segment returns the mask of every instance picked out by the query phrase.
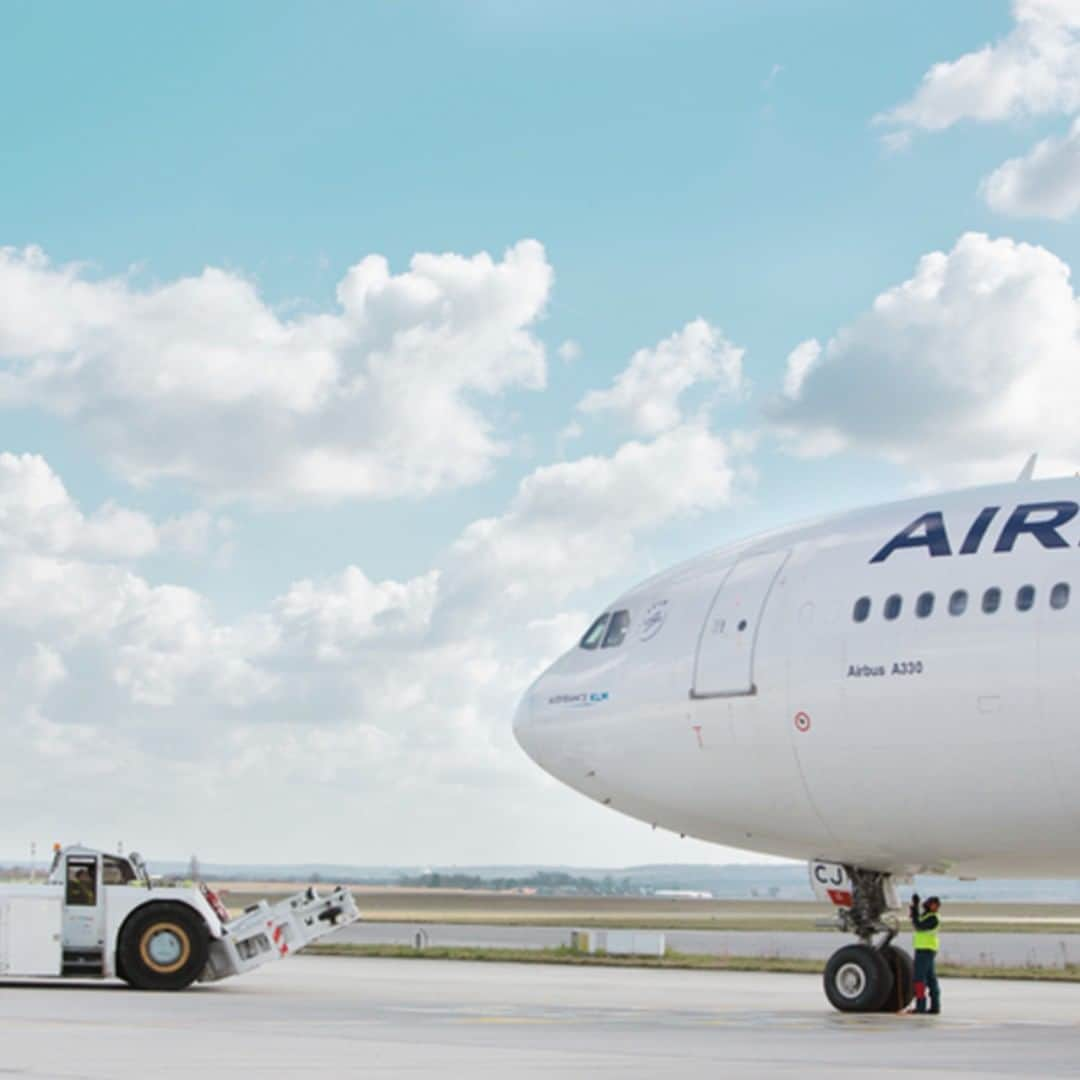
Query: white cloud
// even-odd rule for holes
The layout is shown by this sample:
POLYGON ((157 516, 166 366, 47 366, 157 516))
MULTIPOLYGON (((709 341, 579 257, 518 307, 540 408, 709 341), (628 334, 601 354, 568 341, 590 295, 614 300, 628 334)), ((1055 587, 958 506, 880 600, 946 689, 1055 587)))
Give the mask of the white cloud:
POLYGON ((706 383, 716 384, 722 392, 735 393, 741 388, 743 350, 731 344, 718 329, 699 317, 651 349, 641 349, 633 355, 628 366, 618 375, 609 389, 589 392, 578 405, 584 413, 612 412, 623 418, 634 432, 643 435, 654 435, 677 426, 684 420, 680 400, 691 387, 706 383))
POLYGON ((52 689, 68 678, 68 672, 62 658, 56 650, 40 642, 35 642, 31 652, 15 666, 16 679, 27 684, 34 693, 39 696, 47 695, 52 689))
POLYGON ((1025 116, 1073 112, 1080 109, 1080 7, 1072 0, 1015 0, 1013 7, 1015 25, 1006 36, 952 61, 937 63, 928 70, 912 99, 876 118, 877 122, 901 128, 940 131, 966 119, 987 122, 1025 116))
POLYGON ((85 516, 73 502, 60 479, 39 455, 0 453, 0 548, 16 547, 54 553, 115 558, 138 558, 154 552, 159 546, 159 531, 146 515, 107 503, 91 516, 85 516))
POLYGON ((124 623, 113 634, 115 657, 113 676, 118 686, 127 690, 134 705, 175 706, 185 700, 191 702, 205 701, 229 707, 242 707, 271 697, 277 688, 275 675, 261 668, 257 660, 275 647, 279 630, 265 617, 250 618, 233 625, 217 625, 207 600, 191 590, 174 586, 150 587, 134 581, 124 623))
POLYGON ((881 137, 881 143, 887 154, 899 154, 909 149, 912 142, 912 136, 910 131, 904 130, 900 130, 887 133, 881 137))
POLYGON ((580 438, 584 435, 584 428, 578 421, 572 421, 560 430, 557 437, 557 441, 560 457, 565 454, 566 445, 571 442, 580 438))
POLYGON ((1043 247, 966 233, 950 252, 932 252, 921 259, 912 278, 878 296, 869 311, 835 334, 812 365, 802 365, 811 348, 804 342, 789 361, 788 389, 795 392, 774 404, 773 417, 793 437, 792 445, 827 452, 850 446, 913 466, 940 483, 947 479, 1002 479, 1033 450, 1040 450, 1045 468, 1073 471, 1080 462, 1080 433, 1072 419, 1080 408, 1080 312, 1067 265, 1043 247))
POLYGON ((566 363, 572 363, 580 359, 583 350, 577 341, 571 339, 567 339, 560 344, 557 350, 558 357, 566 363))
POLYGON ((202 509, 186 514, 167 519, 157 526, 157 532, 163 546, 174 549, 184 554, 193 556, 206 554, 217 544, 225 545, 232 530, 232 523, 228 518, 215 516, 202 509))
POLYGON ((436 570, 405 583, 390 581, 374 583, 357 567, 350 567, 336 580, 320 584, 307 580, 295 583, 277 605, 279 617, 292 636, 304 639, 315 656, 321 659, 340 659, 364 643, 382 640, 416 639, 429 625, 437 594, 439 574, 436 570))
POLYGON ((136 560, 163 550, 175 550, 188 555, 204 554, 212 542, 228 532, 228 522, 200 509, 156 524, 147 514, 107 502, 90 515, 85 515, 71 498, 62 481, 40 455, 0 453, 0 548, 113 560, 136 560))
MULTIPOLYGON (((1026 117, 1080 112, 1080 6, 1073 0, 1014 0, 1014 27, 1000 40, 952 61, 936 64, 926 74, 913 99, 875 118, 875 123, 894 128, 883 136, 884 147, 891 152, 908 148, 914 130, 941 131, 967 119, 986 123, 1026 117)), ((1018 217, 1070 218, 1080 207, 1080 118, 1066 136, 1043 139, 1025 155, 1008 160, 980 182, 980 194, 994 211, 1018 217)))
MULTIPOLYGON (((238 706, 258 699, 270 693, 274 679, 256 669, 252 658, 274 645, 277 630, 262 617, 229 626, 216 625, 207 601, 192 590, 175 586, 151 586, 142 578, 118 567, 44 555, 13 552, 0 559, 0 629, 16 643, 33 640, 62 660, 71 652, 94 657, 93 669, 114 688, 120 688, 128 703, 161 706, 176 705, 183 696, 238 706)), ((85 717, 94 712, 87 700, 77 704, 85 717)))
POLYGON ((87 677, 87 667, 104 687, 73 699, 71 705, 84 720, 94 715, 97 701, 112 701, 115 693, 129 705, 171 706, 186 695, 240 705, 264 696, 272 688, 272 678, 255 670, 250 657, 273 642, 274 630, 259 619, 229 627, 216 626, 206 601, 192 590, 170 586, 153 587, 119 563, 172 546, 189 531, 189 518, 177 518, 159 527, 148 516, 109 504, 85 516, 46 461, 38 455, 0 453, 0 647, 10 662, 16 685, 34 691, 32 703, 38 727, 48 719, 41 711, 49 694, 73 675, 67 657, 75 657, 80 682, 87 677))
POLYGON ((505 514, 477 521, 468 527, 456 544, 443 582, 449 596, 467 595, 472 614, 490 612, 497 619, 507 607, 528 611, 538 597, 559 601, 626 567, 634 552, 636 538, 670 520, 720 508, 731 502, 737 473, 728 444, 697 422, 668 431, 649 442, 628 441, 609 457, 593 456, 539 468, 521 483, 505 514))
POLYGON ((1017 217, 1041 217, 1064 220, 1074 216, 1080 208, 1080 118, 1076 118, 1066 136, 1058 138, 1052 137, 1039 142, 1027 155, 1007 161, 982 182, 981 192, 987 203, 995 211, 1017 217))
MULTIPOLYGON (((24 523, 18 537, 0 516, 0 705, 8 721, 9 751, 0 762, 0 781, 12 802, 32 807, 44 781, 57 788, 79 784, 79 812, 24 816, 17 827, 37 835, 131 836, 131 805, 148 807, 137 823, 158 850, 292 860, 334 848, 338 861, 399 862, 436 857, 449 842, 447 821, 453 821, 453 857, 512 860, 525 834, 532 852, 573 859, 576 848, 560 836, 545 850, 552 820, 587 820, 591 808, 557 792, 514 746, 509 722, 519 694, 545 663, 573 643, 588 619, 572 595, 630 570, 640 539, 672 519, 722 508, 732 496, 741 441, 721 439, 696 421, 600 455, 539 468, 523 480, 503 514, 474 522, 429 570, 403 580, 375 580, 355 565, 327 578, 296 581, 262 611, 231 620, 219 617, 209 599, 192 589, 152 583, 117 561, 127 557, 120 543, 87 542, 89 521, 42 458, 0 457, 0 491, 11 489, 8 517, 24 523), (158 811, 183 804, 184 816, 158 811)), ((202 550, 224 526, 196 512, 181 521, 147 525, 171 544, 202 550)), ((595 811, 599 826, 650 846, 652 835, 595 811)))
POLYGON ((123 279, 92 280, 81 266, 52 267, 39 249, 0 249, 0 406, 36 405, 59 414, 86 430, 114 466, 133 482, 177 477, 218 498, 274 502, 416 495, 478 481, 506 448, 477 402, 515 388, 536 389, 545 385, 545 350, 531 331, 547 302, 553 274, 539 243, 523 240, 496 262, 488 255, 414 255, 408 270, 395 276, 381 256, 369 256, 350 269, 337 289, 338 311, 283 320, 263 302, 250 282, 220 269, 140 291, 123 279))
MULTIPOLYGON (((1010 32, 993 44, 931 67, 911 100, 874 118, 877 124, 893 128, 881 138, 890 153, 908 148, 914 130, 941 131, 967 119, 987 123, 1027 117, 1080 112, 1080 6, 1073 0, 1013 0, 1014 25, 1010 32)), ((1025 155, 1006 162, 981 181, 980 192, 991 209, 1014 216, 1066 219, 1080 209, 1080 128, 1077 121, 1067 136, 1044 139, 1025 155)))
POLYGON ((783 387, 784 396, 794 399, 798 398, 807 377, 820 358, 822 349, 820 343, 815 339, 808 339, 797 346, 788 357, 783 387))

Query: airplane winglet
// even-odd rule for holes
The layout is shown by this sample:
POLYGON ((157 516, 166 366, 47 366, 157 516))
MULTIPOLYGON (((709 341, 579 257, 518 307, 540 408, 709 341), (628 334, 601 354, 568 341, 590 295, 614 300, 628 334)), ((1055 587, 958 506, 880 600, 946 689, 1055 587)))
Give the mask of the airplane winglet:
POLYGON ((1032 481, 1035 468, 1038 458, 1038 452, 1031 454, 1017 478, 1018 483, 1032 481))

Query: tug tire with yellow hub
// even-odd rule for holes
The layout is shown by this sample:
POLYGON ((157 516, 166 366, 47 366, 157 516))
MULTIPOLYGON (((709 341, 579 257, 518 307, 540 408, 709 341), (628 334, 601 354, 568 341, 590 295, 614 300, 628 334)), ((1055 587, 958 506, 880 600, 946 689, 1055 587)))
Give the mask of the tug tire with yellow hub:
POLYGON ((133 911, 120 932, 117 953, 117 972, 134 988, 146 990, 181 990, 197 979, 206 966, 209 952, 209 930, 200 914, 182 904, 162 902, 149 904, 133 911))

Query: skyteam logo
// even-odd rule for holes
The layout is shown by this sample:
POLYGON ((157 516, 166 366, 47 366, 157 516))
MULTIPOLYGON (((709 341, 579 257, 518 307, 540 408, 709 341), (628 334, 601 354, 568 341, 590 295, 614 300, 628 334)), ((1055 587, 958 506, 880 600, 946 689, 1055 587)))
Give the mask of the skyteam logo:
POLYGON ((643 617, 641 628, 639 632, 639 641, 647 642, 657 635, 663 627, 666 621, 668 612, 668 601, 665 599, 652 604, 646 611, 643 617))
MULTIPOLYGON (((1076 517, 1080 507, 1076 502, 1064 500, 1019 505, 1009 515, 1002 526, 992 549, 994 553, 1011 553, 1019 538, 1028 535, 1046 549, 1065 549, 1072 545, 1058 532, 1076 517)), ((922 515, 886 543, 871 559, 870 563, 882 563, 902 549, 925 549, 932 558, 954 555, 953 539, 947 530, 944 514, 937 510, 922 515)), ((959 549, 954 553, 964 556, 979 553, 987 534, 1003 508, 995 506, 982 508, 966 528, 959 549)))

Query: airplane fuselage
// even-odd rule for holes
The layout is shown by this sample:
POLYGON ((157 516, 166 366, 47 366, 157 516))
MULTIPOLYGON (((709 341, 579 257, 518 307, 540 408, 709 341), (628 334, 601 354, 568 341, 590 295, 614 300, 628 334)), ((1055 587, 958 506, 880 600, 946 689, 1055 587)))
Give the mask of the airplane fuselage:
POLYGON ((1080 872, 1080 478, 1012 484, 921 498, 851 513, 726 547, 652 578, 612 603, 592 647, 575 646, 529 688, 514 723, 520 744, 545 769, 585 795, 650 824, 717 843, 803 859, 820 859, 899 874, 925 869, 962 876, 1064 876, 1080 872))

